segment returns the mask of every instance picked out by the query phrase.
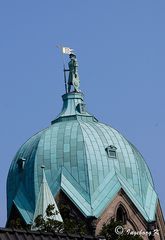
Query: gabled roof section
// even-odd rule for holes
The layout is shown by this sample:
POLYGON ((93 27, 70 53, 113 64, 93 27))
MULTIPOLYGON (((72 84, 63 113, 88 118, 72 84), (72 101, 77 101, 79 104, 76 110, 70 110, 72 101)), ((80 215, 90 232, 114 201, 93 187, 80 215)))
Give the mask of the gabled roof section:
POLYGON ((80 188, 76 187, 75 185, 68 176, 68 173, 63 169, 61 180, 61 188, 65 193, 86 217, 92 216, 99 217, 105 209, 112 201, 116 196, 122 188, 126 194, 131 200, 143 216, 145 220, 149 222, 155 220, 155 212, 157 204, 157 196, 154 190, 149 183, 146 189, 146 198, 144 203, 141 198, 133 188, 127 181, 120 173, 116 168, 114 172, 113 170, 104 180, 97 190, 93 194, 84 196, 84 192, 80 192, 80 188))

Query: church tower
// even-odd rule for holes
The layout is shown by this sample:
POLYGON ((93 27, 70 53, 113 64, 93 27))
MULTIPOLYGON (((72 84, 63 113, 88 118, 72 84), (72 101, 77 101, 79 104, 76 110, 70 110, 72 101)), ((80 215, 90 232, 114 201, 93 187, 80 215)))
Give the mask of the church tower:
MULTIPOLYGON (((42 212, 41 205, 38 204, 39 198, 45 198, 44 190, 50 193, 45 203, 49 204, 54 196, 56 207, 60 209, 61 204, 69 206, 77 217, 86 222, 92 234, 98 235, 104 223, 109 223, 112 219, 123 222, 125 228, 137 231, 152 231, 153 235, 152 237, 145 235, 144 239, 164 240, 165 231, 163 215, 150 171, 143 157, 133 144, 128 141, 122 134, 110 126, 98 121, 96 117, 88 112, 84 100, 84 95, 79 89, 79 84, 78 67, 76 55, 71 52, 70 56, 69 69, 64 71, 65 75, 69 71, 68 83, 66 83, 66 93, 62 96, 63 102, 63 106, 60 113, 51 123, 49 127, 34 135, 21 146, 13 160, 8 174, 7 185, 7 212, 8 210, 7 226, 15 216, 20 217, 23 223, 32 225, 38 208, 42 212), (158 234, 154 233, 155 229, 158 229, 158 234), (42 164, 45 166, 43 174, 42 164)), ((58 218, 63 221, 62 211, 58 218)))

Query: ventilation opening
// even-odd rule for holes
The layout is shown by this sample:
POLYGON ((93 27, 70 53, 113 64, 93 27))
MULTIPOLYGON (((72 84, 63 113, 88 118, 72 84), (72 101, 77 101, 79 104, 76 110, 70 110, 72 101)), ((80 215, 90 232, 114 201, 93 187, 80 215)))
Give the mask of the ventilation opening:
POLYGON ((24 169, 24 167, 26 159, 22 158, 20 158, 17 160, 17 164, 19 169, 20 170, 24 169))
POLYGON ((84 103, 79 103, 77 106, 77 110, 82 114, 86 113, 86 107, 84 103))
POLYGON ((105 149, 109 158, 116 158, 117 157, 116 153, 116 149, 117 149, 115 146, 111 145, 109 146, 105 149))

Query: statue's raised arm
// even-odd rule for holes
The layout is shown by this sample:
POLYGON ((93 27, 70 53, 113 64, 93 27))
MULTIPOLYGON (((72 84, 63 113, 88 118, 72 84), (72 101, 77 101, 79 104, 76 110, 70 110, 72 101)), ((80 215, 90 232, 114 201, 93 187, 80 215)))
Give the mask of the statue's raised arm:
POLYGON ((68 85, 68 92, 72 91, 71 90, 71 85, 73 85, 74 89, 75 92, 79 92, 79 86, 80 82, 78 74, 78 63, 76 57, 76 55, 72 53, 68 56, 70 57, 70 62, 68 63, 69 69, 68 85))

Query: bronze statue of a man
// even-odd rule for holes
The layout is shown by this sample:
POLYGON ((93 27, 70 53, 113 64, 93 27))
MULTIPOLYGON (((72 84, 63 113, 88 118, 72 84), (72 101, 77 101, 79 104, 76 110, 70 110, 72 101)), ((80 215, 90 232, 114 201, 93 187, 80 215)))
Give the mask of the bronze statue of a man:
POLYGON ((76 57, 76 55, 72 53, 68 56, 70 57, 70 62, 68 63, 69 69, 68 87, 68 91, 69 93, 71 89, 71 85, 73 85, 74 89, 75 92, 79 92, 79 84, 80 82, 78 74, 78 63, 76 57))

